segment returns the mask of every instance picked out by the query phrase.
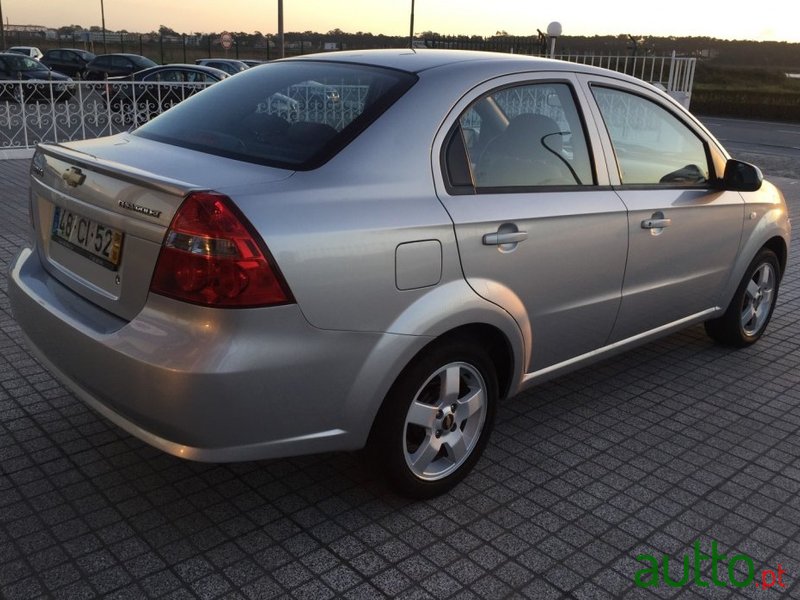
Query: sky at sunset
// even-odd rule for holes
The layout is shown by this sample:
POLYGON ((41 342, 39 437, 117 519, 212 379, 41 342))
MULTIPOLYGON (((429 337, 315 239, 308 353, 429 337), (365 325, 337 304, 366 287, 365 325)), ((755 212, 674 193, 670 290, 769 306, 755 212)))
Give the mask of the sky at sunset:
MULTIPOLYGON (((747 4, 736 1, 721 3, 675 0, 661 3, 625 0, 603 3, 596 0, 574 0, 570 2, 538 2, 531 0, 415 0, 415 32, 434 31, 444 34, 492 35, 502 29, 513 35, 535 35, 537 28, 545 30, 550 21, 560 21, 565 35, 624 34, 670 36, 706 36, 727 39, 800 42, 800 29, 796 16, 796 0, 767 0, 747 4)), ((272 33, 277 32, 277 0, 104 0, 106 29, 148 32, 165 25, 181 33, 233 31, 272 33)), ((410 0, 284 0, 285 31, 326 31, 338 28, 353 33, 360 31, 404 36, 409 30, 410 0)), ((74 24, 88 27, 101 24, 100 0, 0 0, 4 21, 13 24, 33 24, 51 27, 74 24)))

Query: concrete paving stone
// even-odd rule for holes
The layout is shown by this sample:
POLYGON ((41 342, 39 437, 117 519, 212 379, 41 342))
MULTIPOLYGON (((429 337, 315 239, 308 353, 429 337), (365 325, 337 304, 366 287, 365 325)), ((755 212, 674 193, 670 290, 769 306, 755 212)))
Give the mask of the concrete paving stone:
POLYGON ((166 567, 166 563, 162 560, 153 552, 148 552, 127 560, 124 563, 126 570, 137 580, 143 577, 154 573, 160 571, 166 567))
POLYGON ((163 597, 164 600, 192 600, 196 599, 196 595, 190 591, 186 589, 180 589, 168 593, 168 594, 163 597))
POLYGON ((462 583, 452 577, 447 572, 440 571, 422 580, 419 585, 436 598, 445 598, 457 596, 462 588, 462 583))
POLYGON ((363 583, 364 579, 353 569, 344 565, 340 565, 322 574, 320 578, 325 584, 338 593, 342 593, 363 583))
POLYGON ((382 571, 389 563, 372 550, 369 550, 349 560, 348 564, 363 576, 368 578, 382 571))
POLYGON ((479 597, 488 599, 495 598, 504 598, 510 594, 513 590, 508 585, 493 575, 489 574, 477 580, 470 585, 471 591, 479 597))
POLYGON ((89 580, 94 588, 102 595, 106 595, 110 592, 129 584, 132 580, 129 574, 120 566, 116 566, 106 569, 96 574, 90 576, 89 580))
POLYGON ((523 589, 521 592, 524 597, 534 600, 556 600, 564 597, 563 593, 545 580, 537 578, 523 589))
POLYGON ((368 600, 380 598, 387 598, 389 597, 372 585, 365 582, 357 587, 344 593, 342 597, 348 600, 368 600))
POLYGON ((224 575, 236 585, 240 588, 246 584, 254 581, 262 577, 266 574, 266 570, 250 558, 244 558, 237 561, 233 564, 223 569, 224 575))
POLYGON ((277 598, 285 594, 285 590, 279 586, 270 576, 266 575, 242 587, 242 593, 251 600, 267 600, 273 598, 277 598))
POLYGON ((491 572, 505 562, 507 558, 506 555, 490 546, 482 546, 469 553, 468 557, 474 562, 487 571, 491 572))
POLYGON ((12 583, 8 585, 4 585, 2 589, 5 599, 10 600, 29 600, 33 598, 43 597, 45 589, 38 579, 33 577, 31 577, 12 583))
POLYGON ((229 595, 232 590, 232 586, 223 576, 215 573, 197 581, 191 584, 191 589, 202 600, 211 600, 229 595))
POLYGON ((336 593, 325 585, 318 581, 314 580, 301 586, 292 592, 292 597, 301 600, 325 600, 336 597, 336 593))
MULTIPOLYGON (((97 597, 98 593, 95 588, 86 581, 81 580, 54 591, 50 597, 56 600, 89 600, 97 597)), ((138 597, 142 597, 141 590, 138 597)))
POLYGON ((414 586, 405 590, 395 597, 395 600, 437 600, 437 598, 418 586, 414 586))

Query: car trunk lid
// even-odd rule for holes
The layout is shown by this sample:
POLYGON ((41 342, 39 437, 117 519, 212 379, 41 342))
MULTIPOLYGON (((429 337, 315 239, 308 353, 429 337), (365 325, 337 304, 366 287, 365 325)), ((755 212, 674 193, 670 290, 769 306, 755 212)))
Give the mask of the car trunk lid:
POLYGON ((259 181, 283 179, 292 172, 263 168, 241 168, 234 164, 218 170, 224 175, 213 175, 208 169, 198 168, 198 153, 126 136, 66 146, 40 145, 32 167, 30 199, 38 250, 44 267, 53 277, 76 293, 118 317, 129 320, 139 313, 147 300, 152 276, 166 232, 178 208, 190 192, 259 181))

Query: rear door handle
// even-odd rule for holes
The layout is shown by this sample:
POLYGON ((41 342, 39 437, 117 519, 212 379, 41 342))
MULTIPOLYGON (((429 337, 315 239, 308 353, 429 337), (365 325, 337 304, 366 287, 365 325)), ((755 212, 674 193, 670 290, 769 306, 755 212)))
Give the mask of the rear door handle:
POLYGON ((651 219, 646 219, 641 222, 641 227, 645 229, 658 229, 667 227, 671 225, 671 219, 667 218, 649 218, 651 219))
POLYGON ((515 231, 513 232, 498 232, 485 234, 482 239, 483 245, 498 245, 515 243, 523 241, 527 239, 528 235, 526 231, 515 231))

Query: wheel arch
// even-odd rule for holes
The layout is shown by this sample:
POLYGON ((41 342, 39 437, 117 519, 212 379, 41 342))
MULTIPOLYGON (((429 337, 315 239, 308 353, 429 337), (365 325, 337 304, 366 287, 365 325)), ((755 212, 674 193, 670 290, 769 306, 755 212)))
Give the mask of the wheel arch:
POLYGON ((361 439, 359 446, 367 444, 386 406, 386 400, 391 390, 407 371, 413 365, 436 347, 459 339, 474 342, 486 351, 494 367, 498 385, 498 398, 502 400, 513 394, 520 384, 520 377, 517 371, 520 360, 515 351, 514 343, 501 328, 486 322, 469 322, 453 327, 435 336, 429 337, 404 360, 401 368, 397 369, 390 382, 383 386, 380 397, 374 402, 368 425, 357 437, 361 439))
POLYGON ((769 249, 775 253, 778 259, 780 268, 780 273, 781 279, 785 271, 788 259, 788 249, 785 240, 781 237, 776 235, 768 240, 762 247, 763 248, 769 249))
MULTIPOLYGON (((467 474, 483 452, 491 432, 498 403, 507 393, 513 377, 513 353, 510 340, 497 328, 485 323, 469 323, 451 329, 432 339, 415 353, 399 372, 382 400, 370 427, 366 442, 366 458, 397 491, 410 497, 426 498, 442 493, 453 486, 467 474), (421 393, 420 382, 426 381, 425 386, 431 381, 433 373, 439 373, 447 364, 448 368, 457 360, 465 360, 481 373, 484 402, 481 406, 481 425, 475 425, 477 416, 463 414, 448 424, 447 420, 438 421, 435 438, 442 436, 442 447, 435 447, 434 453, 448 447, 454 450, 460 443, 465 450, 463 456, 446 451, 454 462, 440 474, 434 468, 432 480, 426 479, 427 467, 423 465, 424 474, 417 471, 416 462, 409 464, 409 453, 428 443, 415 438, 419 434, 433 441, 434 428, 420 427, 412 433, 406 430, 410 402, 421 393), (400 459, 399 448, 404 452, 405 461, 400 459), (408 443, 421 445, 409 450, 408 443), (454 445, 451 433, 459 438, 454 445)), ((462 411, 446 400, 447 407, 440 405, 435 419, 444 419, 443 413, 449 413, 449 419, 462 411)), ((459 373, 464 363, 459 363, 459 373)))
POLYGON ((485 349, 494 366, 498 384, 499 399, 504 399, 509 395, 514 377, 515 364, 514 353, 511 342, 499 328, 486 323, 469 323, 454 328, 438 336, 430 342, 415 355, 414 359, 428 351, 432 346, 448 342, 459 338, 476 342, 485 349))

